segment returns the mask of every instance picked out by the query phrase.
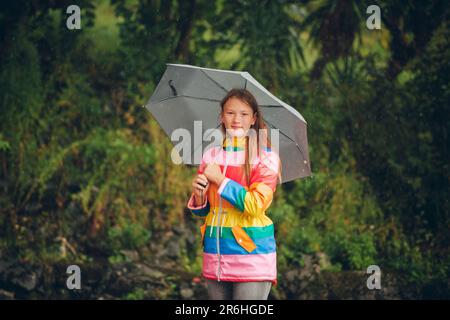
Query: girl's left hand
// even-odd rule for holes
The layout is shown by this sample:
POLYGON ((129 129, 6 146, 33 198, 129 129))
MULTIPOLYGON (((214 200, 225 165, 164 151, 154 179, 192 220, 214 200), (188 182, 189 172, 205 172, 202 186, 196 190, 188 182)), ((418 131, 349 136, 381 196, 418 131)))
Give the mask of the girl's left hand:
POLYGON ((207 178, 210 182, 214 183, 219 186, 225 178, 225 177, 222 173, 219 165, 215 163, 211 164, 208 164, 203 173, 207 178))

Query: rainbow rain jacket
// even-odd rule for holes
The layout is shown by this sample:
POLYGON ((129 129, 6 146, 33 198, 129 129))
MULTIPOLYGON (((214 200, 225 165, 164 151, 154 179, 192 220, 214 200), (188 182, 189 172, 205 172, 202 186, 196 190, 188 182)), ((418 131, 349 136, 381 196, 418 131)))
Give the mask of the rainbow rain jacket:
POLYGON ((278 180, 280 159, 278 155, 269 148, 260 150, 260 154, 251 166, 250 184, 247 185, 244 168, 245 150, 245 138, 235 138, 226 140, 222 147, 211 148, 204 153, 198 172, 202 172, 208 163, 218 163, 226 178, 219 186, 211 183, 204 198, 204 204, 195 208, 193 194, 188 202, 188 207, 194 215, 205 218, 205 223, 200 227, 203 241, 203 277, 219 281, 247 282, 252 281, 270 281, 277 284, 276 252, 276 244, 274 236, 274 224, 266 214, 266 210, 271 204, 278 180))

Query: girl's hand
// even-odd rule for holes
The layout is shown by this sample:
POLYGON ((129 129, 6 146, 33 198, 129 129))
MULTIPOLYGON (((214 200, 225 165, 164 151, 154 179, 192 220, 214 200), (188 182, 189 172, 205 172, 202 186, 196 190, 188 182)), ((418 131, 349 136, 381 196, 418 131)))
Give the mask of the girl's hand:
POLYGON ((214 183, 219 186, 225 178, 221 171, 220 166, 215 163, 211 164, 208 164, 204 171, 204 174, 210 182, 214 183))
POLYGON ((198 207, 198 205, 203 205, 203 200, 206 193, 209 188, 209 184, 207 179, 205 175, 203 174, 198 174, 194 179, 192 184, 194 196, 195 196, 195 203, 198 207))

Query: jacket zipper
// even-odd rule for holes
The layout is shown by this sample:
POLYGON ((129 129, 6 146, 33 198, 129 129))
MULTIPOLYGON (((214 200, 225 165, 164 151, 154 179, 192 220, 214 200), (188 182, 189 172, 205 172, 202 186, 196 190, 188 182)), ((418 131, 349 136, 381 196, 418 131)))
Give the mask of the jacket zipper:
MULTIPOLYGON (((220 204, 218 215, 216 230, 216 240, 218 259, 218 263, 217 278, 220 283, 220 262, 221 258, 220 251, 220 241, 219 237, 220 235, 218 229, 220 219, 221 211, 222 213, 221 199, 219 200, 220 204)), ((220 198, 220 195, 219 196, 220 198)))
MULTIPOLYGON (((216 242, 218 258, 218 263, 217 278, 219 283, 220 281, 220 270, 221 264, 220 245, 220 237, 219 226, 221 219, 220 221, 222 210, 223 212, 222 205, 222 199, 220 195, 219 196, 219 209, 217 222, 216 229, 216 242)), ((225 164, 223 175, 225 176, 227 168, 227 166, 229 165, 225 164)), ((226 154, 225 156, 225 161, 226 159, 226 154)))

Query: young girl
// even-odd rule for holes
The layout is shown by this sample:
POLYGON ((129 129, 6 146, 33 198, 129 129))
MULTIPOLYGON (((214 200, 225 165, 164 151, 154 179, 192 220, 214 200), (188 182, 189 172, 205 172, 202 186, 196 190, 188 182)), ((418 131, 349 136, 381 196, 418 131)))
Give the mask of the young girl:
POLYGON ((205 224, 201 226, 203 246, 203 275, 206 280, 210 299, 267 299, 272 285, 277 283, 276 254, 276 247, 273 222, 265 213, 271 203, 280 173, 280 163, 279 156, 271 150, 266 134, 260 134, 268 131, 255 98, 247 89, 231 89, 221 102, 221 128, 225 136, 222 147, 211 148, 205 152, 197 174, 192 184, 192 195, 188 202, 188 207, 194 215, 205 217, 205 224), (249 132, 257 132, 253 136, 249 132))

